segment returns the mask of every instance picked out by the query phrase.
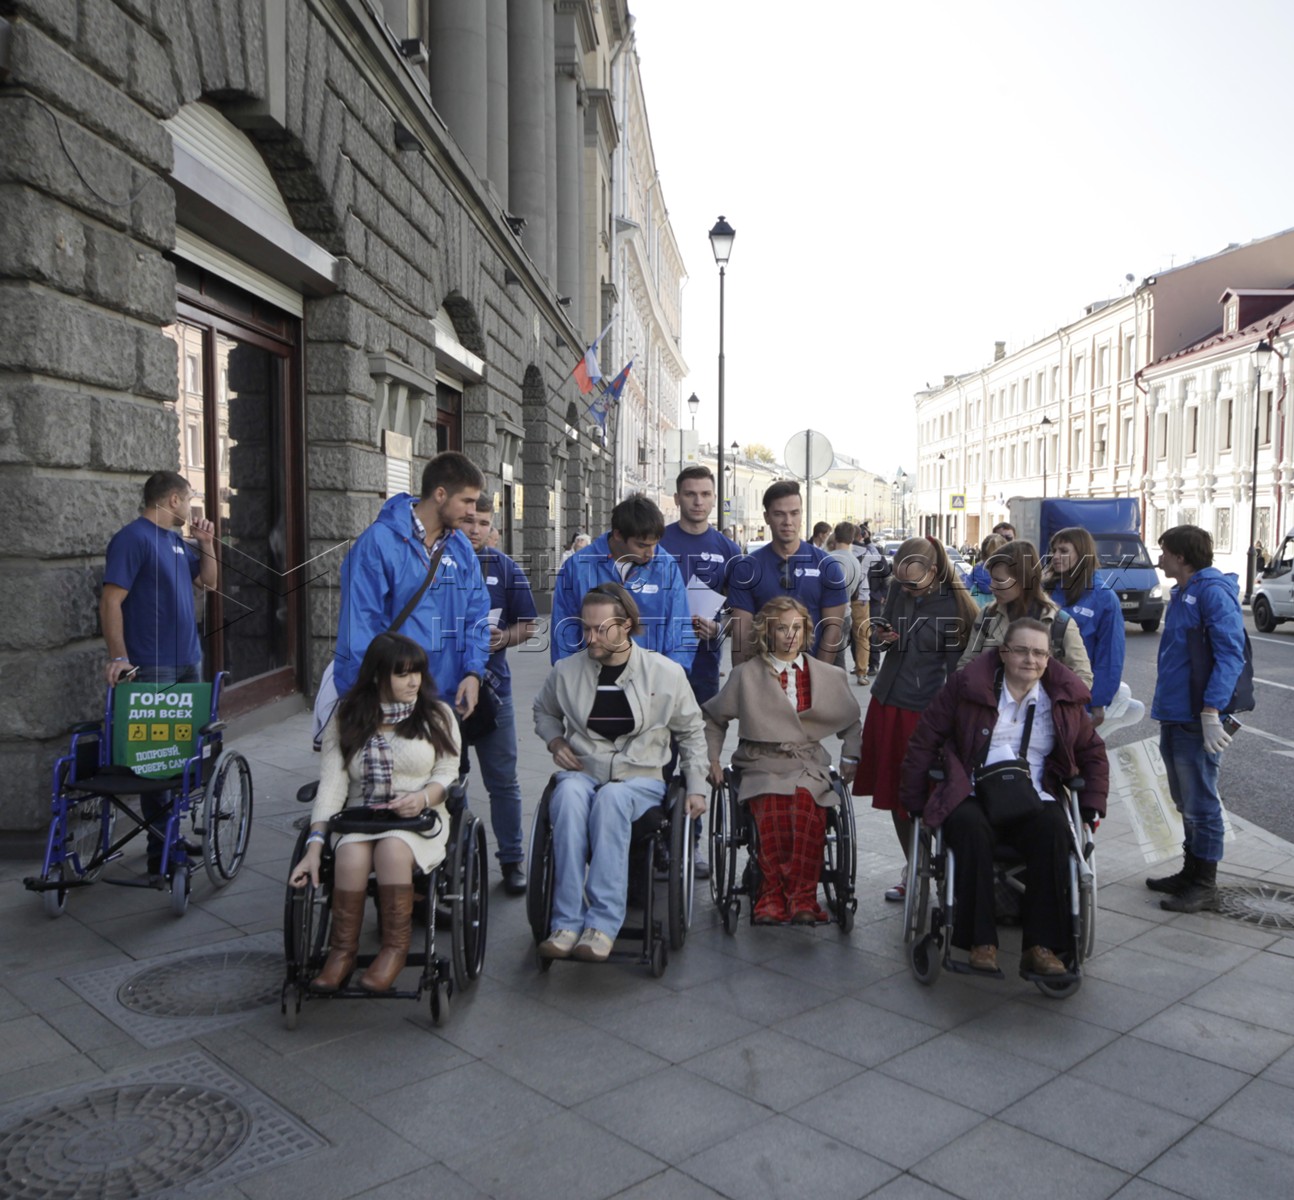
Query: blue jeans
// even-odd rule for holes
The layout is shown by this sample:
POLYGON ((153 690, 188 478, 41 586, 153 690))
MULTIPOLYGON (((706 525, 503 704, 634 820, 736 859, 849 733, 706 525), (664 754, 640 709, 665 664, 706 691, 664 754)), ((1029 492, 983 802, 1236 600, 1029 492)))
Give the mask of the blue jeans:
POLYGON ((1210 754, 1204 749, 1201 725, 1198 720, 1190 723, 1165 723, 1161 725, 1160 748, 1173 801, 1183 820, 1187 847, 1198 860, 1218 863, 1223 857, 1224 828, 1217 784, 1221 754, 1210 754))
POLYGON ((554 857, 554 886, 551 928, 575 931, 590 927, 615 938, 624 921, 627 899, 630 839, 632 823, 662 802, 666 785, 662 779, 641 778, 598 784, 594 778, 582 772, 560 770, 550 804, 554 857))
POLYGON ((524 857, 522 834, 521 797, 517 776, 517 742, 513 702, 510 695, 499 700, 496 728, 474 745, 482 779, 489 797, 491 826, 497 846, 496 855, 501 864, 521 863, 524 857))
MULTIPOLYGON (((155 793, 141 796, 141 816, 151 824, 146 837, 147 870, 151 874, 159 874, 162 866, 163 838, 154 830, 154 824, 167 816, 173 802, 173 796, 169 794, 160 795, 155 793)), ((201 682, 201 663, 170 666, 140 666, 131 682, 142 683, 192 683, 201 682)), ((205 717, 200 724, 207 724, 205 717)))

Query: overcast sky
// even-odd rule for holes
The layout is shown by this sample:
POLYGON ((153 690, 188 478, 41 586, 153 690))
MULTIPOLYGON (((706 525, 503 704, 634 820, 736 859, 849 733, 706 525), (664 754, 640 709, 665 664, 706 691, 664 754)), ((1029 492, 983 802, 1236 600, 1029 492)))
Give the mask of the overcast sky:
POLYGON ((857 0, 631 0, 657 163, 674 230, 690 275, 684 295, 685 397, 694 390, 703 402, 696 427, 707 441, 717 427, 718 276, 706 234, 721 212, 738 231, 726 279, 726 441, 764 441, 780 456, 789 436, 810 424, 829 435, 836 449, 887 475, 915 461, 914 391, 990 360, 995 339, 1015 349, 1076 317, 1091 300, 1120 295, 1124 282, 1294 225, 1294 158, 1284 133, 1291 104, 1288 57, 1294 42, 1294 4, 1271 0, 1084 0, 972 3, 857 0))

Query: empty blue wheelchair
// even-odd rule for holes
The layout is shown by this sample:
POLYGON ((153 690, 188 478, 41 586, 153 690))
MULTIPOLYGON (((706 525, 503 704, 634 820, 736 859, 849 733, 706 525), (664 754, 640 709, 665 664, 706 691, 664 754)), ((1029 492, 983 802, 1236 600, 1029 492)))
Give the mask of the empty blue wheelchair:
MULTIPOLYGON (((102 883, 167 891, 176 917, 186 912, 195 868, 200 860, 213 886, 220 889, 237 875, 247 850, 253 814, 253 788, 250 767, 242 754, 223 748, 224 723, 218 719, 219 700, 228 675, 222 672, 212 684, 147 685, 178 706, 162 710, 182 714, 186 697, 191 705, 210 699, 187 719, 180 717, 181 731, 163 740, 185 745, 149 752, 158 756, 149 767, 138 754, 132 757, 133 767, 122 764, 123 737, 147 745, 159 722, 133 722, 117 710, 117 688, 108 688, 103 719, 73 726, 70 750, 54 763, 50 824, 40 876, 24 878, 24 886, 40 895, 49 917, 62 915, 72 890, 100 881, 104 868, 122 858, 124 846, 142 835, 151 835, 150 858, 157 857, 157 867, 146 876, 102 877, 102 883), (140 797, 140 813, 127 804, 127 797, 140 797), (127 828, 118 834, 118 817, 127 828)), ((144 685, 133 685, 128 699, 144 685)))

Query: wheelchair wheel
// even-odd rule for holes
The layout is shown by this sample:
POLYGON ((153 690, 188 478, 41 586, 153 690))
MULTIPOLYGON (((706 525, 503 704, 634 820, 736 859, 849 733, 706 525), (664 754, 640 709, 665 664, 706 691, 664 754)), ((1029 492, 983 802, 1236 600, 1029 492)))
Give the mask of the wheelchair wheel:
POLYGON ((170 881, 170 904, 172 912, 177 918, 183 916, 188 909, 191 885, 191 868, 189 863, 185 861, 175 865, 172 871, 170 881))
POLYGON ((670 950, 678 950, 683 947, 692 918, 694 894, 693 846, 692 821, 687 813, 685 796, 682 789, 674 788, 677 793, 670 823, 670 865, 668 881, 668 933, 670 950))
POLYGON ((909 855, 908 884, 904 899, 904 944, 909 946, 926 931, 928 917, 930 888, 933 880, 930 834, 918 824, 913 829, 914 846, 909 855))
POLYGON ((65 910, 70 889, 63 885, 76 876, 74 870, 68 862, 64 861, 53 866, 41 876, 44 881, 58 881, 61 886, 40 892, 44 913, 51 919, 61 916, 65 910))
MULTIPOLYGON (((317 889, 311 882, 299 889, 286 884, 283 929, 287 980, 298 987, 305 986, 321 966, 326 951, 329 928, 329 912, 326 899, 326 881, 321 875, 321 886, 317 889)), ((300 831, 293 853, 293 865, 304 857, 309 828, 300 831)))
POLYGON ((732 878, 732 872, 729 857, 729 844, 731 832, 728 816, 727 785, 716 787, 712 786, 707 814, 711 873, 709 885, 712 902, 721 909, 726 905, 732 878))
POLYGON ((535 943, 542 942, 550 933, 551 904, 554 881, 554 860, 549 816, 552 788, 551 783, 541 798, 532 823, 529 851, 529 869, 526 902, 527 917, 535 943))
POLYGON ((827 825, 822 882, 828 910, 843 932, 848 933, 853 929, 856 907, 854 888, 856 873, 856 830, 851 799, 841 786, 836 787, 840 805, 827 811, 827 825))
POLYGON ((1059 983, 1049 983, 1037 978, 1035 982, 1041 994, 1048 998, 1060 1000, 1067 998, 1077 992, 1081 986, 1082 981, 1081 977, 1076 976, 1059 983))
POLYGON ((450 1010, 450 997, 452 993, 452 983, 450 979, 437 977, 434 981, 430 990, 430 1011, 432 1024, 436 1027, 441 1027, 448 1021, 450 1010))
POLYGON ((923 985, 932 986, 937 980, 942 964, 942 952, 933 935, 927 933, 919 937, 908 945, 906 949, 909 965, 916 980, 923 985))
POLYGON ((653 945, 651 953, 650 966, 651 973, 654 978, 660 978, 664 973, 668 963, 668 949, 664 939, 656 941, 653 945))
POLYGON ((1078 956, 1080 961, 1086 961, 1094 955, 1096 946, 1097 912, 1097 881, 1095 873, 1095 863, 1089 858, 1089 865, 1093 873, 1091 877, 1086 883, 1080 882, 1080 923, 1081 933, 1078 956))
POLYGON ((482 822, 464 811, 460 835, 455 842, 451 867, 450 885, 457 898, 452 903, 452 926, 451 935, 453 972, 456 989, 462 993, 481 974, 484 960, 488 914, 488 863, 485 831, 482 822))
POLYGON ((225 751, 219 757, 207 782, 200 810, 203 856, 206 873, 214 887, 221 888, 234 878, 240 868, 248 845, 253 808, 253 792, 250 768, 245 758, 239 752, 225 751))

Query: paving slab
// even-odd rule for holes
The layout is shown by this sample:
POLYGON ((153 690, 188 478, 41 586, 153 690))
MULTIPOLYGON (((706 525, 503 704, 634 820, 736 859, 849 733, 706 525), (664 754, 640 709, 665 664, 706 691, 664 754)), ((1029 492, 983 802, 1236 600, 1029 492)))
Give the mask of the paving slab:
POLYGON ((1209 1126, 1200 1126, 1144 1170, 1143 1177, 1194 1200, 1253 1200, 1257 1197, 1280 1197, 1289 1195, 1291 1181, 1294 1177, 1294 1156, 1209 1126))
POLYGON ((860 1072, 863 1068, 856 1063, 769 1029, 764 1029, 689 1060, 685 1065, 686 1069, 778 1111, 784 1111, 860 1072))
POLYGON ((1204 1061, 1198 1057, 1126 1035, 1075 1066, 1071 1072, 1076 1076, 1201 1122, 1250 1080, 1250 1076, 1243 1072, 1204 1061))

